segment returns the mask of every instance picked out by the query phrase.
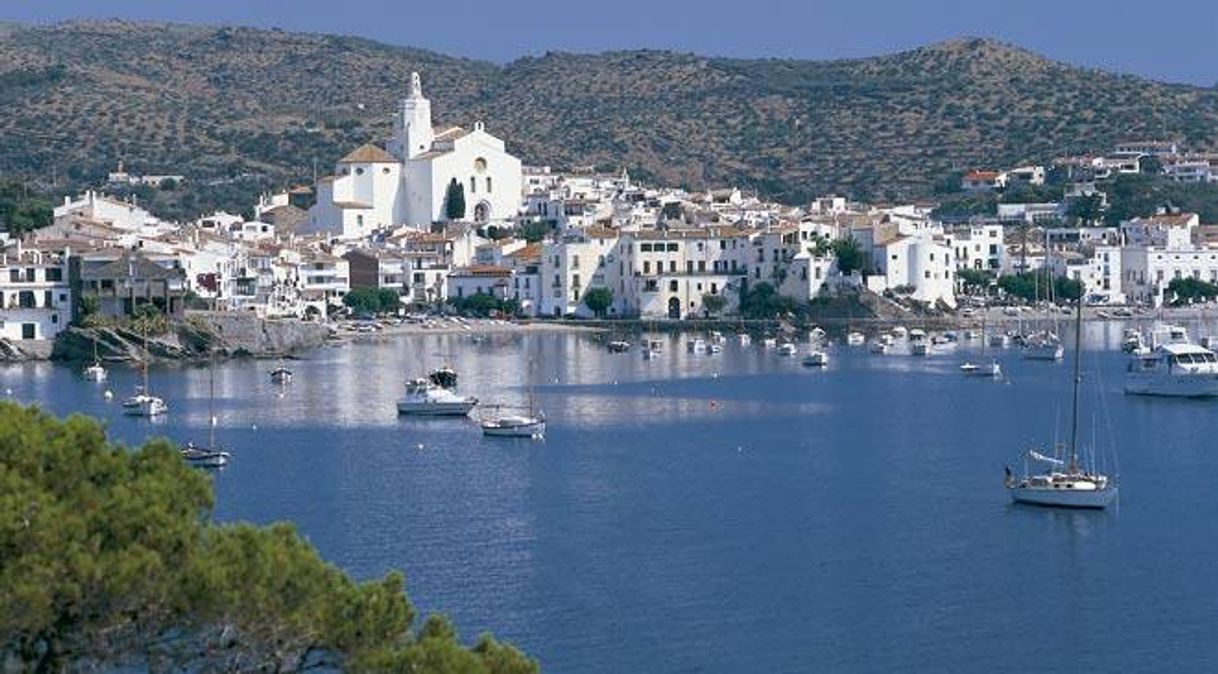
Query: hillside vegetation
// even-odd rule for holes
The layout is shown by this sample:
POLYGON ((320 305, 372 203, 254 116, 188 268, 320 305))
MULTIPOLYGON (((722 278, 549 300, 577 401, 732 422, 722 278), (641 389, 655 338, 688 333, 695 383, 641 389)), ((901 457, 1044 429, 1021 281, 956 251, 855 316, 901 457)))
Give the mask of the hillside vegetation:
POLYGON ((354 38, 241 28, 184 26, 105 21, 0 30, 0 171, 71 186, 100 179, 122 156, 131 172, 184 173, 196 183, 186 210, 210 207, 196 192, 209 180, 224 180, 222 201, 312 177, 315 163, 322 174, 346 151, 363 142, 387 138, 394 103, 405 93, 410 71, 421 71, 438 123, 468 124, 479 118, 527 163, 628 168, 640 177, 691 188, 733 183, 791 203, 828 190, 878 200, 925 195, 945 173, 970 167, 1003 166, 1073 152, 1106 148, 1120 138, 1172 137, 1196 149, 1212 149, 1218 139, 1218 91, 1067 66, 991 40, 961 39, 887 56, 834 61, 720 59, 657 51, 618 52, 590 55, 551 53, 502 66, 354 38))

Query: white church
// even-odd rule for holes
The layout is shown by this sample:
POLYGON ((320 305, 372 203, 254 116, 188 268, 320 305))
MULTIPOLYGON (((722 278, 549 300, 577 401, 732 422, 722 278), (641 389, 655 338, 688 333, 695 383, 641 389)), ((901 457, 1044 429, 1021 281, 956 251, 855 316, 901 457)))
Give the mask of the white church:
POLYGON ((517 215, 522 203, 522 170, 520 160, 506 152, 504 141, 486 132, 481 121, 470 130, 459 127, 433 128, 429 100, 423 96, 420 75, 412 72, 410 92, 395 115, 393 136, 384 149, 367 143, 338 161, 334 175, 317 180, 315 202, 302 229, 311 232, 327 232, 348 240, 362 238, 377 229, 406 225, 427 229, 432 223, 446 220, 446 197, 453 180, 463 191, 465 214, 461 219, 480 223, 495 220, 510 220, 517 215))

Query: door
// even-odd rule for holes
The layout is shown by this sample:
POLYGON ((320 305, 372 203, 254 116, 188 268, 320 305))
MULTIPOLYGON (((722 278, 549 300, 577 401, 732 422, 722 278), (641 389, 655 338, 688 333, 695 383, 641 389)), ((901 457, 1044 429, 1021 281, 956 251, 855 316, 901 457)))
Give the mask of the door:
POLYGON ((673 296, 668 302, 668 318, 673 319, 680 319, 681 315, 681 304, 679 299, 673 296))
POLYGON ((36 338, 36 323, 22 323, 22 339, 32 340, 36 338))

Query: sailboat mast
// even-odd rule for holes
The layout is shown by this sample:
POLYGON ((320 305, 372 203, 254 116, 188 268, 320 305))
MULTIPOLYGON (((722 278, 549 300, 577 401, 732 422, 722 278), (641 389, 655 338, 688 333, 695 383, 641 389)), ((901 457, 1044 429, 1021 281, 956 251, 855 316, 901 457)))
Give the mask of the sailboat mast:
POLYGON ((143 332, 143 366, 142 368, 144 395, 150 395, 148 365, 149 354, 147 344, 147 332, 145 328, 143 332))
POLYGON ((215 447, 214 435, 215 431, 214 398, 214 372, 215 358, 213 349, 209 364, 209 395, 208 418, 209 435, 208 448, 213 450, 215 447))
POLYGON ((1083 292, 1084 284, 1080 284, 1080 288, 1076 315, 1075 336, 1075 352, 1071 432, 1070 458, 1069 469, 1070 473, 1076 473, 1078 469, 1077 455, 1078 419, 1081 373, 1081 343, 1083 300, 1083 292))

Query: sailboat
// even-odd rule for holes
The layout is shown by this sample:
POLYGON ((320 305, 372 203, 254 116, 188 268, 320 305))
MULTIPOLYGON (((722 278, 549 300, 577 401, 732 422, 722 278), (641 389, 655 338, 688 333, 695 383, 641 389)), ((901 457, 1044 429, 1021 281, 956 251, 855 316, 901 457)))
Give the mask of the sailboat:
POLYGON ((520 414, 498 415, 490 419, 482 421, 480 425, 485 435, 497 437, 517 437, 540 438, 544 436, 546 425, 544 414, 536 405, 531 376, 530 375, 528 410, 528 414, 520 414))
POLYGON ((214 352, 209 367, 209 385, 208 426, 209 430, 208 443, 204 448, 189 442, 181 447, 180 451, 184 460, 194 466, 206 468, 221 468, 227 464, 231 455, 216 445, 215 438, 216 417, 214 410, 214 352))
POLYGON ((147 336, 146 331, 143 336, 144 340, 142 360, 142 370, 143 382, 141 386, 137 386, 135 394, 123 401, 122 408, 125 415, 132 416, 155 417, 167 412, 167 406, 163 399, 151 394, 149 385, 147 336))
POLYGON ((1075 353, 1070 444, 1065 458, 1050 456, 1035 450, 1029 450, 1025 456, 1025 475, 1016 479, 1009 467, 1005 469, 1005 484, 1014 502, 1055 507, 1103 509, 1116 499, 1118 490, 1114 478, 1080 466, 1078 450, 1078 415, 1081 373, 1081 341, 1083 300, 1080 295, 1077 312, 1075 339, 1075 353), (1031 461, 1047 466, 1043 472, 1031 473, 1027 467, 1031 461))
MULTIPOLYGON (((962 374, 967 377, 998 378, 1002 377, 1002 370, 1001 366, 996 358, 992 358, 991 362, 988 366, 980 365, 971 361, 964 362, 960 367, 962 374)), ((982 350, 984 351, 986 347, 986 318, 983 313, 981 333, 982 341, 982 350)))
POLYGON ((106 380, 108 375, 106 368, 101 364, 98 351, 97 339, 95 335, 93 341, 94 359, 93 363, 84 369, 83 374, 88 380, 100 383, 106 380))

